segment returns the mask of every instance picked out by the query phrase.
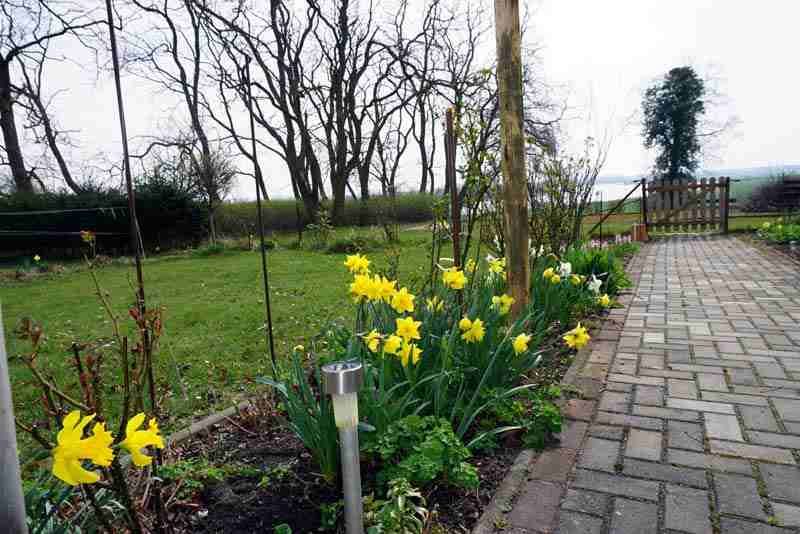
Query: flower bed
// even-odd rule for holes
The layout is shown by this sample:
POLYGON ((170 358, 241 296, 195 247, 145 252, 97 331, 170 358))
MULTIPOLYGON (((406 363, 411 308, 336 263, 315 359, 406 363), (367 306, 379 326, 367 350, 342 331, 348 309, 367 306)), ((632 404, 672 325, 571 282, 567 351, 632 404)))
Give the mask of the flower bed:
MULTIPOLYGON (((531 304, 512 313, 515 301, 507 294, 504 259, 469 260, 464 270, 448 265, 439 266, 413 290, 395 280, 389 271, 375 271, 368 257, 352 254, 344 264, 354 277, 342 294, 358 303, 352 326, 330 325, 306 347, 296 346, 287 365, 274 370, 274 376, 256 379, 269 387, 257 406, 168 451, 157 484, 163 484, 163 508, 179 532, 286 532, 336 531, 341 525, 338 437, 330 401, 320 390, 320 366, 333 361, 358 360, 364 367, 365 381, 359 396, 359 421, 365 516, 370 532, 467 532, 477 519, 519 449, 544 447, 560 429, 561 417, 555 401, 563 394, 556 385, 571 361, 571 351, 585 345, 591 336, 584 323, 613 303, 613 296, 628 283, 619 257, 635 248, 627 245, 617 247, 572 249, 559 258, 552 255, 539 258, 531 268, 531 304)), ((146 503, 152 484, 139 477, 132 497, 146 503)), ((145 525, 151 525, 152 504, 138 508, 145 525)), ((87 444, 82 427, 74 442, 87 444)), ((141 439, 137 451, 157 443, 141 439)), ((76 461, 93 457, 73 450, 76 461)), ((80 503, 77 492, 62 502, 80 503)), ((108 507, 108 515, 124 513, 108 507)))

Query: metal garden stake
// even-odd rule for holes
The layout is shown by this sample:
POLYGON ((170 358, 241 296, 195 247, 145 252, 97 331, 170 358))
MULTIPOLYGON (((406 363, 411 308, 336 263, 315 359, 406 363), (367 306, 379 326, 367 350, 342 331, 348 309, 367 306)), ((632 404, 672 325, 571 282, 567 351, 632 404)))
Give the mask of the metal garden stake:
POLYGON ((322 366, 325 393, 331 395, 336 426, 339 430, 346 529, 347 534, 363 534, 363 517, 358 437, 358 393, 363 381, 363 368, 359 362, 339 362, 322 366))

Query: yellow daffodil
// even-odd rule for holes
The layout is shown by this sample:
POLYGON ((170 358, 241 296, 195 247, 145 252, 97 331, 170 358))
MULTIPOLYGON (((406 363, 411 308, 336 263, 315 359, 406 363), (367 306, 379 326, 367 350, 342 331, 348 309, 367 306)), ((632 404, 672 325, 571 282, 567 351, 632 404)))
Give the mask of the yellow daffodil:
POLYGON ((34 256, 33 259, 35 262, 39 262, 41 259, 41 258, 38 254, 34 256))
POLYGON ((467 281, 466 277, 462 271, 454 266, 445 270, 444 271, 442 276, 444 285, 450 289, 461 290, 463 289, 467 281))
POLYGON ((293 351, 296 352, 303 352, 304 350, 304 346, 299 344, 295 346, 294 345, 293 351))
POLYGON ((397 335, 392 334, 388 337, 384 344, 384 353, 396 355, 401 348, 403 342, 403 338, 397 335))
POLYGON ((496 274, 501 274, 504 272, 506 265, 506 258, 496 258, 491 255, 487 256, 487 261, 489 268, 489 272, 496 274))
POLYGON ((376 353, 378 350, 381 338, 380 334, 377 330, 373 329, 372 331, 362 337, 367 347, 371 352, 376 353))
POLYGON ((417 364, 421 356, 422 350, 417 347, 413 344, 404 341, 402 348, 400 349, 399 356, 401 360, 401 364, 405 367, 409 364, 409 360, 415 365, 417 364))
POLYGON ((391 302, 391 307, 399 313, 408 312, 413 314, 414 308, 414 302, 415 296, 409 293, 405 287, 394 293, 391 302))
POLYGON ((435 313, 442 310, 444 305, 444 301, 437 296, 426 299, 426 304, 428 311, 435 313))
POLYGON ((582 327, 579 322, 576 327, 565 334, 563 338, 567 345, 571 348, 579 349, 587 344, 590 339, 586 328, 582 327))
POLYGON ((471 258, 466 261, 465 271, 471 274, 475 272, 477 268, 477 265, 474 259, 471 258))
POLYGON ((485 334, 485 330, 481 319, 477 317, 474 321, 465 316, 459 323, 459 327, 462 331, 461 338, 470 343, 476 343, 482 341, 485 334))
POLYGON ((509 295, 504 294, 500 296, 492 296, 492 304, 494 308, 496 308, 501 316, 508 314, 515 299, 509 295))
POLYGON ((597 302, 603 307, 609 307, 611 303, 611 300, 608 294, 603 294, 602 296, 598 297, 597 302))
POLYGON ((531 336, 523 333, 516 336, 513 341, 512 345, 514 350, 516 354, 520 354, 528 350, 528 345, 531 339, 531 336))
POLYGON ((577 286, 581 285, 581 278, 579 275, 573 274, 571 275, 570 275, 569 279, 572 285, 577 286))
POLYGON ((553 274, 550 278, 550 282, 553 284, 559 284, 561 281, 561 277, 557 274, 553 274))
POLYGON ((419 328, 422 323, 413 319, 413 317, 396 318, 396 334, 402 338, 407 342, 412 339, 420 340, 421 336, 419 332, 419 328))
POLYGON ((369 270, 370 261, 366 257, 359 254, 355 254, 353 255, 348 255, 345 260, 344 264, 352 274, 366 274, 369 270))
POLYGON ((113 458, 113 452, 110 446, 113 441, 113 437, 110 432, 106 431, 104 423, 96 423, 93 428, 93 434, 88 438, 83 438, 84 428, 95 418, 94 414, 81 418, 80 411, 76 410, 69 413, 63 420, 63 427, 57 436, 57 445, 53 450, 53 462, 52 471, 54 475, 66 483, 73 486, 83 483, 93 483, 98 481, 100 477, 97 473, 84 469, 80 460, 89 460, 97 466, 109 466, 113 458))
POLYGON ((152 458, 141 451, 146 447, 153 446, 159 449, 164 449, 164 443, 159 431, 155 418, 150 419, 147 430, 139 430, 145 420, 145 413, 139 413, 128 421, 126 427, 126 439, 119 445, 130 452, 132 462, 139 467, 150 465, 152 458))
POLYGON ((391 281, 386 278, 381 276, 379 280, 379 289, 381 298, 386 302, 389 303, 396 292, 396 287, 397 281, 391 281))
POLYGON ((367 299, 371 291, 372 281, 368 275, 363 274, 359 274, 355 276, 353 281, 350 285, 350 293, 355 303, 359 302, 367 299))
POLYGON ((542 275, 544 279, 551 279, 555 274, 554 269, 551 267, 544 270, 542 275))

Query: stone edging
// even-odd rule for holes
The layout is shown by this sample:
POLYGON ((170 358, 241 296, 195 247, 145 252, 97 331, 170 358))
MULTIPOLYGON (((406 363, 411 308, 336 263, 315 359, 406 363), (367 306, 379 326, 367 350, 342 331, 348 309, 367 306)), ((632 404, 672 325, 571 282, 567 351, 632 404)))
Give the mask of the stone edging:
MULTIPOLYGON (((593 351, 598 348, 602 351, 610 343, 616 347, 629 306, 638 285, 638 275, 629 274, 633 286, 619 295, 618 302, 623 306, 611 310, 603 320, 599 329, 593 333, 591 342, 576 353, 574 360, 561 381, 560 385, 575 388, 581 392, 581 398, 561 403, 564 425, 558 447, 537 451, 527 449, 520 452, 472 531, 472 534, 491 534, 504 529, 508 524, 505 515, 511 511, 515 501, 525 490, 527 483, 535 484, 541 495, 525 513, 531 518, 558 517, 552 510, 557 509, 566 490, 566 480, 577 460, 578 452, 585 437, 598 399, 605 386, 605 379, 608 368, 607 360, 590 361, 593 351)), ((557 525, 540 525, 540 529, 549 531, 557 525)))

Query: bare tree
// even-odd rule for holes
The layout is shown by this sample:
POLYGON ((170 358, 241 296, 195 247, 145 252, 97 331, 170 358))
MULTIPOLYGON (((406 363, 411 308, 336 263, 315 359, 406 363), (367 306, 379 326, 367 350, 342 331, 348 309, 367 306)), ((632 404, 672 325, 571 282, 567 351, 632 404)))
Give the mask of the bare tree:
MULTIPOLYGON (((71 146, 68 132, 58 127, 51 108, 55 94, 48 97, 43 94, 45 64, 48 59, 48 49, 50 42, 48 40, 41 43, 37 54, 29 54, 25 62, 18 56, 18 68, 22 82, 22 86, 14 86, 15 92, 23 98, 17 102, 26 112, 26 128, 33 133, 35 143, 45 145, 55 160, 59 174, 68 187, 75 193, 83 193, 83 188, 75 181, 66 158, 62 150, 62 146, 71 146)), ((31 168, 27 172, 35 174, 37 169, 31 168)))
POLYGON ((102 18, 96 17, 94 8, 88 10, 79 2, 68 0, 0 0, 0 126, 2 130, 7 164, 9 165, 16 190, 22 192, 34 192, 33 182, 35 178, 25 164, 14 115, 14 105, 18 98, 12 79, 12 66, 17 62, 26 63, 33 57, 40 57, 43 44, 53 39, 68 35, 81 39, 85 37, 87 32, 96 26, 103 24, 102 18))

